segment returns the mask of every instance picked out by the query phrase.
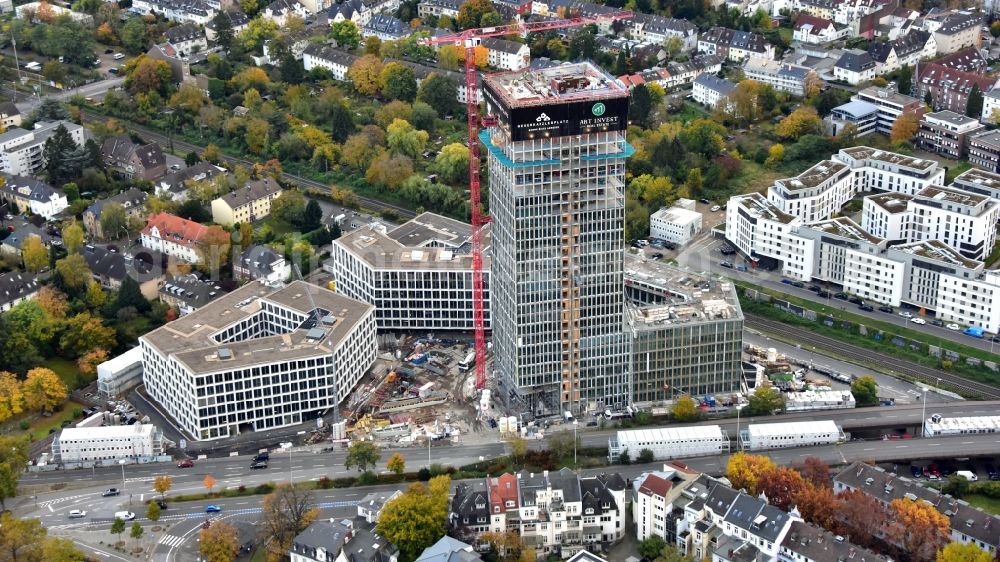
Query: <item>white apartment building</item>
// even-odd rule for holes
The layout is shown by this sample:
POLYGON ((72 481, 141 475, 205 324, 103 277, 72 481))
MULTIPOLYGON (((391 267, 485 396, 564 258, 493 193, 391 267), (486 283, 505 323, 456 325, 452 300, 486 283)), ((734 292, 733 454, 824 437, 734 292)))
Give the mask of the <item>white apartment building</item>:
POLYGON ((902 287, 901 301, 915 307, 939 311, 938 299, 940 295, 941 276, 949 276, 957 279, 972 280, 980 278, 984 270, 983 263, 965 258, 953 248, 938 240, 927 240, 892 246, 886 252, 887 257, 904 264, 904 276, 901 283, 902 287))
POLYGON ((664 464, 663 470, 644 473, 632 480, 631 492, 631 505, 633 520, 638 540, 642 541, 652 536, 659 536, 669 544, 676 544, 676 531, 673 518, 678 510, 675 506, 675 502, 686 501, 682 494, 685 490, 696 483, 699 473, 690 469, 683 465, 668 462, 664 464))
POLYGON ((346 81, 348 71, 358 57, 350 53, 324 45, 311 43, 303 50, 303 62, 304 70, 308 72, 315 68, 324 68, 330 71, 333 78, 339 81, 346 81))
POLYGON ((736 84, 730 81, 719 77, 713 74, 703 73, 694 80, 692 92, 692 98, 697 102, 709 108, 716 108, 720 101, 728 97, 736 87, 736 84))
POLYGON ((961 325, 975 326, 992 333, 1000 333, 1000 270, 989 270, 979 279, 970 279, 949 275, 941 275, 939 279, 937 317, 947 322, 955 322, 961 325))
POLYGON ((144 15, 159 14, 167 19, 182 23, 186 22, 198 25, 204 25, 210 22, 220 8, 220 2, 216 0, 205 1, 201 0, 134 0, 130 9, 131 12, 144 15))
POLYGON ((862 228, 872 235, 891 241, 906 241, 910 215, 908 211, 908 206, 912 196, 899 193, 890 192, 864 197, 862 205, 862 228))
POLYGON ((949 187, 956 190, 960 190, 985 196, 1000 200, 1000 174, 978 168, 973 167, 957 176, 949 187))
POLYGON ((702 228, 702 213, 678 207, 660 209, 650 215, 650 237, 657 238, 680 245, 687 244, 702 228))
POLYGON ((65 428, 53 439, 52 452, 57 463, 76 463, 127 459, 136 460, 153 458, 163 454, 163 435, 153 424, 137 424, 130 425, 75 428, 65 428))
POLYGON ((213 250, 210 245, 211 241, 228 235, 220 226, 207 226, 163 212, 157 215, 150 217, 145 228, 140 232, 140 243, 145 248, 161 252, 169 256, 194 264, 200 263, 205 260, 206 253, 213 250))
POLYGON ((808 222, 823 220, 838 212, 844 204, 852 199, 855 193, 854 171, 847 164, 832 160, 824 160, 814 165, 796 177, 777 180, 767 191, 767 200, 784 212, 808 222))
POLYGON ((841 149, 833 158, 850 166, 854 173, 855 193, 871 191, 889 191, 911 195, 930 185, 942 185, 945 181, 946 169, 933 160, 923 159, 863 146, 841 149))
POLYGON ((69 204, 65 194, 53 188, 44 182, 33 177, 28 177, 17 175, 9 175, 3 174, 4 185, 0 189, 0 199, 16 204, 20 213, 29 213, 41 216, 49 220, 67 208, 69 204))
POLYGON ((807 67, 756 57, 747 58, 743 68, 746 78, 770 85, 777 90, 787 92, 795 96, 804 97, 809 82, 814 81, 820 84, 821 80, 813 69, 807 67))
POLYGON ((530 49, 527 44, 515 42, 500 38, 484 38, 480 44, 488 50, 488 64, 495 68, 503 70, 517 70, 521 68, 526 67, 530 64, 530 49))
POLYGON ((752 193, 747 195, 731 197, 726 212, 726 238, 741 252, 752 259, 762 257, 780 260, 782 264, 782 274, 788 277, 805 280, 810 278, 814 264, 814 254, 815 246, 812 241, 796 235, 798 227, 803 224, 802 220, 784 212, 759 193, 752 193))
POLYGON ((845 254, 846 260, 845 267, 848 272, 845 276, 845 281, 843 285, 845 291, 858 296, 868 301, 898 306, 902 296, 902 283, 905 273, 905 264, 883 255, 874 255, 866 252, 853 249, 848 249, 845 254))
POLYGON ((984 92, 983 103, 980 121, 985 124, 996 124, 1000 115, 1000 88, 995 87, 988 92, 984 92))
POLYGON ((248 431, 259 431, 300 424, 316 418, 345 400, 377 357, 373 306, 297 280, 277 291, 254 281, 196 310, 141 337, 144 379, 149 395, 173 418, 188 437, 195 440, 219 439, 248 431))
MULTIPOLYGON (((331 258, 322 265, 333 278, 337 292, 374 305, 377 328, 381 330, 400 329, 420 331, 431 330, 473 330, 473 301, 471 239, 471 225, 427 212, 390 231, 377 226, 357 229, 343 235, 332 243, 331 258)), ((483 237, 484 256, 483 260, 484 318, 487 329, 491 326, 490 301, 490 229, 486 227, 483 237)))
POLYGON ((82 147, 85 141, 83 127, 69 121, 58 121, 54 122, 37 122, 31 131, 16 127, 11 128, 0 135, 0 171, 15 175, 32 175, 37 173, 44 167, 45 163, 43 151, 45 142, 53 135, 60 126, 64 127, 78 147, 82 147))
POLYGON ((908 241, 927 240, 938 240, 958 250, 963 256, 975 260, 984 260, 992 251, 996 236, 996 224, 1000 216, 1000 201, 985 196, 938 186, 928 186, 918 192, 908 204, 908 210, 910 217, 907 237, 908 241))
POLYGON ((812 243, 812 249, 805 254, 812 255, 814 260, 810 269, 805 272, 804 279, 814 279, 843 285, 846 277, 853 274, 846 269, 846 253, 850 250, 856 250, 864 253, 879 254, 885 250, 886 241, 870 234, 849 218, 845 217, 837 217, 801 226, 793 233, 807 244, 812 243))

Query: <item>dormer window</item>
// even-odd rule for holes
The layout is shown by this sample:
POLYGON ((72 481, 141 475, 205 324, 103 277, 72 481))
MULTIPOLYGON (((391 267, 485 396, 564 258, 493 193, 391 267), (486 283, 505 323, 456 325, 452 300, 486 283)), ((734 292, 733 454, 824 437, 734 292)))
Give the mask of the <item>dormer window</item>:
POLYGON ((594 513, 594 512, 593 508, 588 508, 585 510, 585 514, 590 515, 594 513))
POLYGON ((500 513, 501 509, 500 510, 500 506, 495 506, 494 509, 494 513, 500 513))
POLYGON ((504 503, 507 508, 511 508, 514 507, 515 503, 513 500, 508 500, 504 503))

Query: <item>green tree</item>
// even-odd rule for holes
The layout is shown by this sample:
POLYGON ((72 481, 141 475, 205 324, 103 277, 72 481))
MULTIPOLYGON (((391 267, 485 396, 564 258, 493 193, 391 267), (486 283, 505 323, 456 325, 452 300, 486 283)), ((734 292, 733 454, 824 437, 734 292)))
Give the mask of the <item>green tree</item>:
POLYGON ((161 508, 157 502, 158 501, 149 501, 147 508, 147 512, 146 516, 150 521, 157 522, 161 515, 161 508))
POLYGON ((61 63, 56 60, 51 60, 46 62, 42 69, 42 75, 48 80, 57 84, 61 84, 66 75, 66 67, 61 63))
POLYGON ((981 116, 984 102, 984 96, 978 84, 974 83, 968 95, 966 111, 966 116, 971 117, 978 120, 981 116))
POLYGON ((450 115, 456 111, 458 104, 457 98, 458 84, 454 79, 447 75, 439 73, 433 73, 420 83, 417 96, 418 100, 426 103, 437 111, 439 115, 450 115))
POLYGON ((71 291, 83 288, 91 277, 91 273, 85 260, 80 254, 72 254, 55 262, 55 269, 61 280, 62 284, 66 289, 71 291))
POLYGON ((68 389, 56 373, 49 369, 43 367, 39 367, 29 371, 22 386, 26 407, 30 410, 42 412, 52 412, 68 398, 68 389))
POLYGON ((650 537, 640 542, 638 546, 638 553, 644 558, 651 560, 659 556, 663 549, 668 544, 659 535, 651 535, 650 537))
POLYGON ((141 314, 145 314, 151 310, 151 304, 143 295, 139 286, 135 279, 130 276, 126 276, 123 280, 118 292, 116 304, 119 310, 122 308, 133 307, 141 314))
POLYGON ((223 521, 216 521, 209 527, 200 531, 199 542, 199 552, 206 562, 234 562, 239 552, 238 534, 236 529, 228 523, 223 521))
POLYGON ((48 255, 48 250, 44 245, 38 236, 29 236, 22 244, 22 258, 25 269, 30 272, 37 272, 48 266, 49 262, 48 255))
POLYGON ((383 67, 381 60, 376 55, 365 55, 355 61, 348 71, 348 77, 358 93, 367 96, 375 96, 381 87, 381 78, 383 67))
POLYGON ((648 126, 653 108, 651 96, 649 91, 645 84, 641 84, 633 87, 629 108, 629 121, 644 127, 648 126))
POLYGON ((411 68, 398 62, 390 62, 384 66, 380 75, 381 95, 389 99, 411 102, 415 100, 417 93, 417 84, 414 72, 411 68))
POLYGON ((409 122, 401 119, 394 119, 391 124, 387 127, 387 140, 389 148, 394 151, 415 159, 419 157, 426 147, 429 137, 428 132, 415 129, 409 122))
POLYGON ((484 14, 496 11, 492 3, 488 0, 466 0, 460 7, 456 22, 461 29, 467 29, 481 27, 481 19, 484 14))
POLYGON ((783 398, 780 392, 772 387, 767 386, 757 388, 753 394, 748 398, 747 414, 753 416, 771 415, 777 412, 783 411, 785 406, 783 398))
POLYGON ((0 508, 6 512, 5 500, 16 496, 19 479, 27 466, 30 449, 30 444, 27 438, 8 436, 1 436, 0 441, 0 508))
POLYGON ((130 537, 136 541, 136 545, 138 546, 139 539, 143 536, 144 530, 141 524, 137 521, 132 524, 130 532, 130 537))
POLYGON ((654 560, 654 562, 695 562, 695 560, 690 556, 683 555, 675 546, 668 544, 663 547, 663 548, 659 554, 654 560))
POLYGON ((262 53, 263 44, 267 41, 275 38, 279 34, 277 24, 273 21, 266 18, 254 18, 249 21, 247 26, 239 35, 237 39, 245 51, 249 53, 262 53))
POLYGON ((119 517, 115 517, 110 530, 111 534, 118 535, 120 541, 121 534, 125 532, 126 526, 125 521, 119 517))
POLYGON ((969 491, 969 480, 964 476, 957 474, 952 474, 942 488, 943 492, 951 495, 956 498, 961 498, 969 491))
POLYGON ((280 485, 275 491, 264 498, 260 529, 260 534, 267 542, 268 560, 275 561, 283 559, 291 548, 294 537, 307 528, 319 516, 319 510, 313 507, 313 496, 309 491, 289 485, 280 485))
POLYGON ((46 172, 51 183, 61 185, 67 181, 78 177, 86 156, 73 139, 64 125, 60 124, 56 129, 53 135, 45 141, 43 149, 43 156, 46 172))
POLYGON ((272 202, 271 214, 275 219, 283 222, 288 225, 299 225, 306 208, 306 203, 304 195, 299 190, 285 190, 281 195, 272 202))
POLYGON ((59 341, 60 348, 70 357, 79 357, 94 349, 114 349, 116 345, 116 334, 115 329, 104 325, 102 318, 93 316, 88 312, 82 312, 66 320, 65 329, 59 341))
POLYGON ((697 421, 700 417, 700 413, 695 402, 691 396, 685 394, 677 398, 673 406, 671 413, 674 420, 683 423, 687 423, 697 421))
POLYGON ((5 560, 9 560, 13 562, 42 560, 40 551, 45 540, 46 531, 38 518, 24 519, 16 519, 10 513, 5 511, 0 518, 0 552, 5 560))
POLYGON ((570 60, 575 60, 583 58, 588 59, 593 58, 597 52, 596 39, 596 34, 589 29, 583 28, 572 34, 569 41, 568 52, 568 56, 570 60))
POLYGON ((387 463, 386 468, 392 472, 398 475, 402 474, 405 470, 405 460, 400 453, 394 453, 387 463))
POLYGON ((451 143, 442 148, 435 161, 437 172, 442 180, 446 183, 458 185, 463 185, 468 182, 469 166, 470 155, 468 147, 461 143, 451 143))
POLYGON ((234 38, 234 32, 229 12, 220 9, 213 18, 213 23, 215 28, 216 38, 216 44, 222 47, 224 52, 228 53, 232 46, 234 38))
POLYGON ((357 49, 361 40, 361 36, 355 24, 349 20, 342 20, 344 21, 334 22, 331 26, 330 38, 336 41, 338 46, 351 50, 357 49))
MULTIPOLYGON (((946 545, 943 549, 939 550, 936 556, 936 562, 992 562, 994 558, 992 554, 980 548, 975 543, 964 543, 953 541, 946 545)), ((991 30, 995 28, 1000 29, 995 22, 991 30)))
POLYGON ((64 247, 69 253, 78 253, 83 246, 85 237, 83 229, 76 221, 73 221, 63 229, 62 236, 64 247))
POLYGON ((129 53, 135 55, 144 52, 148 46, 147 26, 141 16, 135 16, 130 18, 122 27, 120 34, 122 45, 129 53))
POLYGON ((641 464, 647 464, 653 462, 655 459, 655 455, 652 450, 647 448, 643 448, 637 457, 636 461, 641 464))
POLYGON ((870 406, 878 403, 878 385, 873 376, 862 376, 854 380, 851 385, 851 392, 855 399, 857 406, 870 406))
POLYGON ((449 476, 439 476, 431 479, 428 484, 414 483, 400 496, 386 503, 377 525, 377 532, 399 547, 401 560, 415 560, 423 550, 432 545, 445 534, 448 515, 448 500, 450 481, 449 476))
POLYGON ((311 232, 318 229, 322 226, 323 211, 318 203, 315 199, 310 199, 306 206, 301 219, 302 230, 305 232, 311 232))
POLYGON ((360 473, 365 472, 370 468, 376 466, 381 456, 380 449, 374 443, 363 441, 358 441, 353 443, 349 446, 345 460, 345 468, 349 469, 356 466, 360 473))

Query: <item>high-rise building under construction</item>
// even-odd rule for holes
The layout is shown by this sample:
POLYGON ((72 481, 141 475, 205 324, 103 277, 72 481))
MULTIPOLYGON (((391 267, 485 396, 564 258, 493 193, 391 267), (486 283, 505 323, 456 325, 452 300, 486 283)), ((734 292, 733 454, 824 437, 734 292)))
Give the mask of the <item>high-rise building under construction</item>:
POLYGON ((484 76, 483 90, 488 113, 497 121, 479 135, 489 153, 489 193, 493 257, 491 291, 493 341, 497 362, 494 367, 503 394, 537 415, 626 407, 632 388, 629 341, 624 329, 623 275, 625 194, 625 160, 634 151, 626 142, 629 91, 624 86, 590 62, 484 76))

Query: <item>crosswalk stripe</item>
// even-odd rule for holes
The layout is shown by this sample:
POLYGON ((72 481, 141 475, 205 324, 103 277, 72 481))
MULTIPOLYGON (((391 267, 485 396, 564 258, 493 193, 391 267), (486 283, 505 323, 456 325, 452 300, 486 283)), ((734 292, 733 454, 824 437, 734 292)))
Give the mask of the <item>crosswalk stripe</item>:
POLYGON ((161 539, 160 543, 165 545, 169 547, 178 547, 184 542, 184 538, 182 537, 171 535, 166 535, 161 539))

